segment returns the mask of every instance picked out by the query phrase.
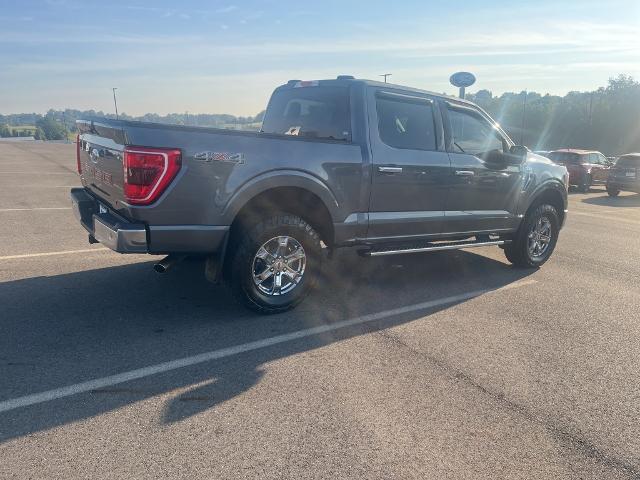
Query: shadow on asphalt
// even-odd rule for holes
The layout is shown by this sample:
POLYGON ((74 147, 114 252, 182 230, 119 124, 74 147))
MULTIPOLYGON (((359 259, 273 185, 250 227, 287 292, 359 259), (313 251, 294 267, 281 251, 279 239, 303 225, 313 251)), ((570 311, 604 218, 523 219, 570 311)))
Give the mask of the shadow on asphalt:
POLYGON ((583 192, 579 191, 578 187, 572 186, 569 188, 568 193, 570 195, 585 195, 589 193, 595 193, 602 192, 606 193, 606 187, 597 185, 596 186, 592 186, 589 190, 589 192, 583 192))
POLYGON ((628 195, 615 197, 611 197, 605 192, 604 196, 586 198, 581 200, 584 203, 594 205, 612 207, 640 207, 640 194, 628 195))
MULTIPOLYGON (((320 288, 296 310, 276 316, 257 316, 234 303, 224 288, 211 286, 203 278, 200 265, 188 262, 179 265, 166 275, 158 276, 151 269, 150 262, 0 283, 0 303, 3 313, 0 325, 0 401, 40 392, 189 356, 272 337, 307 328, 473 291, 498 289, 526 277, 532 271, 514 269, 507 264, 474 253, 460 252, 362 259, 350 252, 340 254, 325 266, 320 288)), ((320 348, 335 342, 420 319, 452 305, 442 306, 384 318, 377 321, 272 346, 86 393, 0 413, 0 441, 17 437, 94 417, 161 394, 170 395, 159 423, 170 424, 198 414, 242 393, 258 383, 268 362, 320 348)))

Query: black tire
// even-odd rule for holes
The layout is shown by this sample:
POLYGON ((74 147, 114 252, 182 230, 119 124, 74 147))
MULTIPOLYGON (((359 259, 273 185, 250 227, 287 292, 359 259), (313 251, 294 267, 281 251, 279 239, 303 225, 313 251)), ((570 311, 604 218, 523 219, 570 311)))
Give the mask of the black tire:
POLYGON ((229 275, 227 282, 235 299, 252 310, 262 314, 273 314, 282 312, 292 309, 304 299, 316 284, 320 271, 323 254, 319 236, 313 228, 301 218, 297 216, 284 213, 261 220, 256 224, 238 232, 239 243, 231 252, 229 275), (302 276, 298 283, 288 292, 280 294, 268 294, 262 291, 254 280, 254 262, 257 252, 264 244, 277 237, 291 237, 303 248, 306 262, 302 276))
POLYGON ((512 243, 506 245, 504 249, 505 254, 510 263, 517 267, 524 268, 538 268, 544 264, 550 257, 554 250, 559 236, 559 227, 560 223, 557 211, 552 205, 542 204, 531 209, 524 218, 523 222, 513 240, 512 243), (529 235, 532 231, 540 219, 546 219, 550 222, 550 240, 544 252, 540 255, 533 255, 529 247, 529 235))
POLYGON ((620 194, 620 190, 616 188, 609 185, 607 185, 607 192, 610 197, 616 197, 620 194))
POLYGON ((592 183, 592 179, 590 174, 586 174, 584 178, 583 182, 579 187, 579 191, 583 193, 588 193, 590 190, 592 183))

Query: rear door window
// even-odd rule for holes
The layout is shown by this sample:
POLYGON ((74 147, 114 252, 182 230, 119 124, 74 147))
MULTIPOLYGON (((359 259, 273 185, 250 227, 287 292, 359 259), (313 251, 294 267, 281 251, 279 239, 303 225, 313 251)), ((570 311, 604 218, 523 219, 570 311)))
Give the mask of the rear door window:
POLYGON ((347 87, 340 87, 316 86, 284 89, 275 92, 270 101, 266 112, 261 131, 267 133, 306 137, 312 138, 351 141, 351 125, 349 103, 349 91, 347 87))
POLYGON ((378 117, 378 126, 380 139, 386 144, 394 148, 418 150, 436 150, 436 130, 434 118, 433 103, 427 99, 402 99, 399 95, 397 99, 391 96, 381 96, 376 99, 376 106, 378 117))

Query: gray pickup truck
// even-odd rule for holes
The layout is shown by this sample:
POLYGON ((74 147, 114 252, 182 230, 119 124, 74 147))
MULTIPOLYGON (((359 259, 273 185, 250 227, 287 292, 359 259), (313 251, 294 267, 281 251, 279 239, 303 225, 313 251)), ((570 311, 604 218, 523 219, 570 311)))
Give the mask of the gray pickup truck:
POLYGON ((551 256, 566 216, 568 176, 566 169, 513 143, 496 122, 471 102, 416 89, 341 76, 331 80, 309 81, 293 80, 273 91, 260 133, 104 119, 78 120, 77 162, 83 188, 74 188, 70 193, 76 217, 89 233, 89 242, 99 242, 119 253, 167 254, 155 267, 160 272, 185 256, 205 256, 205 273, 210 280, 224 279, 238 300, 261 313, 278 313, 296 306, 317 282, 322 260, 338 247, 354 247, 365 257, 499 245, 510 262, 519 267, 539 267, 551 256))

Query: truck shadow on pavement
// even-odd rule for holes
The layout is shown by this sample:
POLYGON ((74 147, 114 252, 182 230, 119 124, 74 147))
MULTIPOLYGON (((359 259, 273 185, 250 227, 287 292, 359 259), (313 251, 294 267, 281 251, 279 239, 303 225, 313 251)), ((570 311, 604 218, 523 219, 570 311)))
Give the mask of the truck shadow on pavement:
MULTIPOLYGON (((185 262, 164 276, 155 275, 148 262, 0 283, 0 303, 3 313, 0 325, 0 402, 156 364, 357 317, 475 291, 490 291, 509 285, 531 274, 532 270, 517 270, 502 262, 475 253, 457 252, 364 259, 357 258, 352 252, 342 253, 325 266, 319 288, 298 309, 284 314, 266 317, 255 315, 234 303, 224 288, 212 286, 205 281, 199 265, 185 262)), ((312 351, 347 339, 421 319, 453 305, 449 304, 397 314, 383 315, 378 320, 298 339, 92 391, 0 413, 0 442, 94 417, 157 397, 165 404, 157 423, 169 424, 189 418, 248 391, 259 383, 269 363, 289 356, 312 351)), ((350 374, 345 364, 345 382, 350 374)))
POLYGON ((615 197, 611 197, 606 194, 602 196, 582 199, 582 202, 592 205, 612 207, 640 207, 640 194, 626 195, 615 197))

